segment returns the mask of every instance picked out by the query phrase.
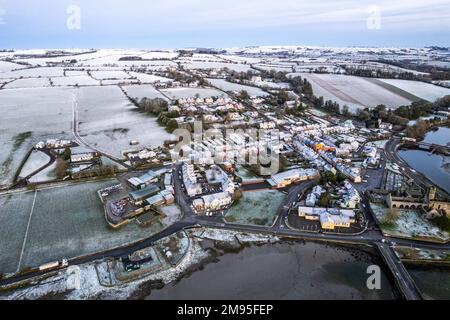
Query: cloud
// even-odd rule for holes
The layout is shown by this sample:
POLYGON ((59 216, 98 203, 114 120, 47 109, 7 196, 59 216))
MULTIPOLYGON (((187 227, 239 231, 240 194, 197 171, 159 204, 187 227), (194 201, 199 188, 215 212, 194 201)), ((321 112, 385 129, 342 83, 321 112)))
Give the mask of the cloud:
MULTIPOLYGON (((225 42, 230 38, 247 37, 255 36, 259 39, 268 39, 271 32, 273 39, 294 42, 303 39, 314 40, 329 39, 330 34, 343 43, 349 43, 348 37, 358 31, 362 40, 367 32, 367 20, 370 16, 369 7, 376 6, 380 8, 381 16, 381 29, 371 33, 371 37, 384 31, 403 39, 410 38, 417 42, 417 34, 446 35, 450 29, 450 7, 447 0, 339 0, 319 0, 315 1, 305 0, 165 0, 39 0, 4 0, 0 0, 0 6, 8 11, 8 26, 2 29, 24 38, 28 36, 47 38, 67 36, 69 41, 75 34, 67 34, 66 23, 67 16, 66 9, 69 5, 75 4, 81 7, 83 27, 79 35, 88 38, 101 40, 110 39, 149 39, 148 43, 156 39, 180 39, 184 36, 196 43, 215 39, 225 42)), ((174 45, 178 45, 178 40, 173 40, 174 45)))
MULTIPOLYGON (((113 30, 127 28, 139 31, 137 27, 159 29, 175 32, 186 30, 219 30, 245 28, 266 28, 282 26, 315 26, 339 24, 353 25, 358 24, 364 25, 369 14, 367 8, 374 5, 380 7, 382 16, 386 23, 393 24, 417 22, 423 27, 436 28, 435 21, 450 17, 450 7, 447 0, 407 0, 370 0, 344 0, 340 1, 328 0, 315 1, 305 0, 213 0, 129 0, 125 1, 117 0, 100 1, 84 0, 73 1, 65 0, 58 0, 58 6, 66 6, 75 3, 83 9, 83 14, 99 23, 98 27, 113 30)), ((24 0, 20 2, 9 0, 11 7, 22 7, 28 10, 19 10, 25 15, 36 15, 36 12, 41 12, 42 19, 58 20, 58 12, 55 8, 55 2, 50 0, 33 1, 29 0, 24 0), (52 16, 47 15, 51 12, 52 16)), ((25 19, 41 19, 34 16, 25 19)), ((60 15, 65 15, 62 9, 60 15)))

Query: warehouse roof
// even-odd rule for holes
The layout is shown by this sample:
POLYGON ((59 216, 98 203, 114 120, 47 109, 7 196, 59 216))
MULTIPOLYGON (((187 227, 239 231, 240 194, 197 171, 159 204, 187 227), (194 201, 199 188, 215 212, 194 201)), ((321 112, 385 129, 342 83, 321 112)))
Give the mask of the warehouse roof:
POLYGON ((152 184, 150 185, 149 185, 143 189, 130 192, 129 194, 132 199, 136 201, 137 200, 141 200, 145 198, 147 198, 159 192, 160 190, 161 189, 157 186, 152 184))

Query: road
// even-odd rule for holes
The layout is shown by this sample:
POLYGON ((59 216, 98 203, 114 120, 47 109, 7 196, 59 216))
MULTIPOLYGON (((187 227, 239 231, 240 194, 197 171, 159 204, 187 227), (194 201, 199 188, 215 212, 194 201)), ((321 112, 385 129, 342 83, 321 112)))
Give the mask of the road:
MULTIPOLYGON (((163 231, 146 239, 133 244, 69 260, 69 265, 76 265, 88 263, 102 258, 116 258, 126 256, 137 250, 150 246, 156 241, 187 228, 198 227, 209 227, 233 231, 266 234, 282 237, 305 240, 333 242, 337 243, 360 244, 374 245, 378 247, 388 266, 395 278, 405 298, 410 299, 418 298, 415 286, 406 270, 385 241, 395 241, 396 245, 407 246, 423 249, 450 250, 450 243, 440 244, 408 239, 389 237, 383 237, 379 230, 370 228, 361 234, 351 234, 309 233, 287 228, 283 223, 288 214, 292 204, 298 199, 298 195, 313 185, 313 181, 304 182, 293 186, 289 189, 286 197, 278 209, 277 217, 272 227, 226 223, 221 216, 209 217, 196 215, 193 211, 188 198, 182 190, 179 172, 181 165, 176 164, 173 171, 173 179, 176 201, 180 205, 183 215, 179 222, 174 224, 163 231)), ((37 271, 0 280, 0 286, 28 279, 45 273, 37 271)), ((396 164, 400 160, 396 158, 395 147, 398 142, 394 139, 387 144, 386 151, 390 159, 395 159, 396 164)), ((370 219, 371 215, 367 198, 363 197, 363 208, 366 218, 370 219)))
POLYGON ((418 185, 426 190, 428 188, 434 185, 426 178, 422 175, 412 170, 409 166, 397 153, 397 149, 401 141, 400 138, 396 138, 392 138, 386 143, 384 152, 386 159, 395 164, 398 165, 402 173, 409 179, 413 179, 418 185))
POLYGON ((56 161, 56 157, 54 153, 49 149, 46 148, 39 151, 44 153, 49 156, 49 161, 44 165, 30 173, 26 176, 17 180, 10 188, 19 188, 26 187, 28 184, 28 180, 35 175, 41 171, 45 169, 51 165, 56 161))
POLYGON ((282 226, 283 221, 286 219, 293 204, 298 201, 299 195, 309 188, 313 187, 316 181, 306 181, 294 186, 290 188, 288 194, 282 202, 279 208, 277 213, 277 217, 272 227, 273 230, 279 230, 282 226))
POLYGON ((375 243, 385 263, 387 264, 393 275, 397 285, 401 293, 406 300, 421 300, 422 298, 421 292, 419 291, 411 277, 404 266, 398 258, 392 248, 390 248, 387 244, 383 243, 375 243))

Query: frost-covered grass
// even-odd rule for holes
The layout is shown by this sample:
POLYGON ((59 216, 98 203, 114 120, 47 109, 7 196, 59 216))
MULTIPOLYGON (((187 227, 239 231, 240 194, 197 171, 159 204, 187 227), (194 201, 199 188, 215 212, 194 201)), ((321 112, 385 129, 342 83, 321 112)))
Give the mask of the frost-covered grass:
POLYGON ((56 162, 55 162, 51 164, 51 165, 40 171, 36 174, 32 176, 29 180, 30 183, 45 182, 51 181, 56 179, 56 162))
POLYGON ((279 208, 285 196, 283 193, 275 190, 263 190, 265 191, 244 192, 238 202, 232 205, 232 206, 227 213, 225 219, 228 222, 234 223, 249 224, 264 225, 268 226, 272 225, 276 217, 279 208))
POLYGON ((36 68, 29 68, 8 72, 0 73, 0 78, 4 78, 19 79, 20 77, 27 78, 36 78, 40 77, 44 78, 55 77, 63 76, 63 69, 58 67, 40 67, 36 68))
POLYGON ((258 81, 254 83, 257 86, 261 87, 265 87, 273 89, 289 89, 290 87, 289 83, 280 82, 262 81, 258 81))
POLYGON ((91 72, 91 76, 95 79, 99 80, 114 79, 127 79, 131 78, 129 74, 123 71, 113 70, 115 71, 93 71, 91 72))
POLYGON ((260 180, 260 178, 256 176, 250 171, 244 167, 240 166, 238 166, 236 172, 235 170, 235 174, 241 178, 244 183, 256 180, 260 180))
POLYGON ((93 79, 93 78, 86 75, 77 75, 73 76, 59 77, 52 78, 53 85, 56 86, 89 86, 100 85, 100 81, 98 80, 93 79))
POLYGON ((247 91, 250 96, 265 96, 269 94, 265 92, 259 88, 255 87, 238 84, 232 83, 222 79, 207 79, 212 85, 221 89, 221 90, 228 91, 232 91, 239 92, 243 90, 247 91))
POLYGON ((260 63, 262 59, 257 57, 242 56, 232 55, 220 55, 218 56, 224 59, 229 60, 233 62, 242 63, 253 64, 260 63))
POLYGON ((177 57, 178 55, 178 53, 169 51, 150 51, 152 52, 148 52, 142 55, 141 56, 142 59, 172 59, 177 57))
POLYGON ((323 96, 325 100, 332 100, 337 102, 342 106, 346 104, 350 107, 350 110, 354 111, 358 108, 365 107, 374 107, 380 104, 384 104, 388 107, 395 108, 402 105, 408 105, 412 102, 398 94, 392 92, 375 83, 369 79, 353 76, 330 74, 315 74, 305 73, 299 75, 311 82, 313 87, 313 91, 316 96, 323 96))
POLYGON ((414 81, 395 79, 379 79, 384 82, 395 86, 403 90, 411 93, 423 99, 433 102, 437 99, 450 94, 450 88, 445 88, 431 84, 418 81, 414 81))
POLYGON ((398 209, 398 216, 395 220, 388 223, 386 217, 388 209, 382 205, 372 203, 371 207, 375 214, 380 226, 384 233, 394 236, 398 236, 412 238, 417 238, 427 240, 427 239, 448 240, 449 236, 447 232, 443 232, 438 228, 422 217, 418 211, 414 210, 398 209))
POLYGON ((16 89, 0 90, 0 147, 2 151, 0 154, 0 185, 11 182, 13 176, 25 155, 32 147, 36 143, 45 138, 65 137, 66 138, 71 137, 72 108, 71 89, 67 88, 28 88, 26 89, 16 89), (20 146, 15 145, 15 137, 32 130, 32 135, 20 144, 20 146))
POLYGON ((138 101, 143 98, 146 97, 150 99, 159 98, 167 100, 167 98, 159 92, 156 88, 151 85, 126 85, 128 86, 123 86, 123 88, 132 99, 136 99, 136 97, 138 101))
POLYGON ((1 222, 0 243, 2 256, 0 273, 15 272, 17 267, 26 227, 31 210, 33 210, 32 218, 29 229, 21 266, 25 267, 30 266, 34 267, 47 262, 73 257, 112 248, 144 238, 162 230, 163 226, 158 223, 145 229, 133 223, 116 230, 110 228, 104 217, 104 210, 96 191, 100 189, 115 184, 114 180, 106 181, 71 185, 60 187, 38 190, 33 207, 34 192, 19 193, 8 196, 0 196, 0 218, 1 222))
POLYGON ((136 107, 129 101, 118 87, 112 86, 106 87, 84 87, 77 90, 76 93, 78 104, 79 132, 83 139, 90 145, 103 151, 118 157, 122 157, 122 151, 130 149, 130 141, 135 140, 139 141, 141 146, 146 146, 155 147, 163 144, 163 142, 171 137, 157 122, 155 118, 142 113, 138 112, 136 107))
POLYGON ((273 64, 269 63, 267 64, 259 64, 255 65, 256 68, 264 70, 269 71, 273 70, 281 72, 292 72, 294 71, 293 66, 294 68, 294 65, 284 64, 273 64))
POLYGON ((129 72, 130 76, 135 77, 140 81, 143 83, 147 83, 164 82, 169 82, 174 81, 171 79, 159 76, 148 74, 136 72, 129 72))
POLYGON ((21 177, 25 177, 39 169, 45 165, 50 161, 50 159, 48 155, 40 151, 39 151, 34 150, 30 155, 26 162, 22 168, 22 169, 19 176, 21 177))
POLYGON ((239 72, 245 72, 251 69, 250 65, 233 63, 219 62, 211 62, 207 61, 203 62, 197 61, 192 61, 187 63, 183 63, 183 66, 187 69, 220 69, 227 68, 234 71, 239 72))
POLYGON ((66 70, 65 74, 66 76, 66 77, 83 76, 87 76, 87 71, 83 70, 66 70))
MULTIPOLYGON (((77 62, 84 61, 88 61, 97 58, 113 54, 116 51, 112 50, 99 50, 95 52, 82 51, 78 51, 78 53, 83 52, 83 54, 79 55, 62 56, 58 57, 44 58, 32 58, 16 59, 19 61, 26 62, 34 66, 44 66, 48 63, 60 63, 64 61, 75 59, 77 62)), ((23 51, 23 55, 24 54, 45 54, 45 51, 38 52, 38 51, 31 52, 29 50, 23 51)))
POLYGON ((321 64, 315 63, 308 63, 304 64, 301 64, 297 66, 294 66, 295 71, 298 72, 313 72, 317 70, 321 70, 322 72, 324 71, 332 73, 343 73, 345 70, 341 68, 340 67, 330 63, 319 63, 321 64))
POLYGON ((0 61, 0 73, 7 72, 9 72, 16 69, 20 69, 24 68, 24 66, 18 64, 5 61, 0 61))
POLYGON ((23 79, 18 79, 13 81, 9 83, 4 86, 5 89, 26 88, 48 87, 50 87, 50 82, 48 78, 25 78, 23 79))
POLYGON ((397 255, 402 259, 426 260, 445 260, 450 261, 450 251, 446 250, 423 249, 400 246, 395 246, 394 249, 397 255))
POLYGON ((175 99, 188 98, 195 98, 198 94, 200 98, 215 97, 223 97, 227 95, 222 92, 212 88, 189 88, 181 87, 179 88, 162 89, 161 91, 172 99, 177 100, 175 99))
POLYGON ((180 207, 176 204, 172 204, 170 205, 166 205, 162 206, 159 208, 166 216, 167 217, 163 218, 162 223, 169 225, 174 223, 180 219, 182 213, 180 207))
POLYGON ((0 265, 0 274, 7 273, 14 273, 17 269, 25 233, 29 216, 31 210, 34 193, 30 192, 11 195, 6 195, 0 196, 0 250, 1 254, 0 265))

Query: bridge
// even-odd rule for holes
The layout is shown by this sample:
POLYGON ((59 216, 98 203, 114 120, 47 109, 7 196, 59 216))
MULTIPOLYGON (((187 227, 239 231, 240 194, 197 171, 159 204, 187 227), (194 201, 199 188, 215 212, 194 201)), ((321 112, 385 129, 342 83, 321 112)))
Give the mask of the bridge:
POLYGON ((441 145, 432 143, 428 143, 419 141, 416 142, 412 141, 405 141, 407 142, 403 142, 402 147, 407 148, 412 148, 430 152, 433 153, 439 153, 445 155, 450 155, 450 146, 446 145, 441 145))
POLYGON ((393 276, 396 284, 403 298, 407 300, 422 300, 422 295, 408 272, 402 263, 393 250, 386 244, 377 242, 375 244, 378 249, 383 260, 385 262, 393 276))
MULTIPOLYGON (((317 241, 331 243, 359 245, 360 244, 367 244, 376 246, 380 252, 382 258, 392 274, 403 298, 408 299, 421 299, 421 295, 407 271, 394 252, 385 242, 379 231, 373 230, 367 230, 363 233, 351 234, 311 233, 290 229, 285 223, 291 203, 298 199, 298 195, 312 186, 312 181, 304 182, 291 187, 285 199, 279 208, 276 221, 272 226, 245 225, 225 222, 221 217, 209 217, 196 215, 192 209, 188 197, 182 192, 181 181, 178 174, 174 174, 173 184, 176 190, 175 197, 183 213, 182 219, 160 232, 140 241, 107 250, 69 259, 69 265, 79 265, 106 258, 117 258, 126 256, 138 250, 151 246, 158 240, 186 229, 200 227, 220 229, 277 236, 281 239, 299 239, 309 241, 317 241)), ((25 282, 33 278, 45 275, 49 271, 33 269, 23 273, 19 273, 6 278, 0 279, 0 287, 25 282)), ((394 238, 398 245, 429 249, 435 249, 450 250, 450 244, 429 243, 408 239, 394 238)), ((363 207, 367 217, 371 216, 367 199, 363 196, 363 207)), ((174 166, 175 172, 180 170, 180 166, 174 166)), ((254 187, 261 187, 257 183, 254 187)))

